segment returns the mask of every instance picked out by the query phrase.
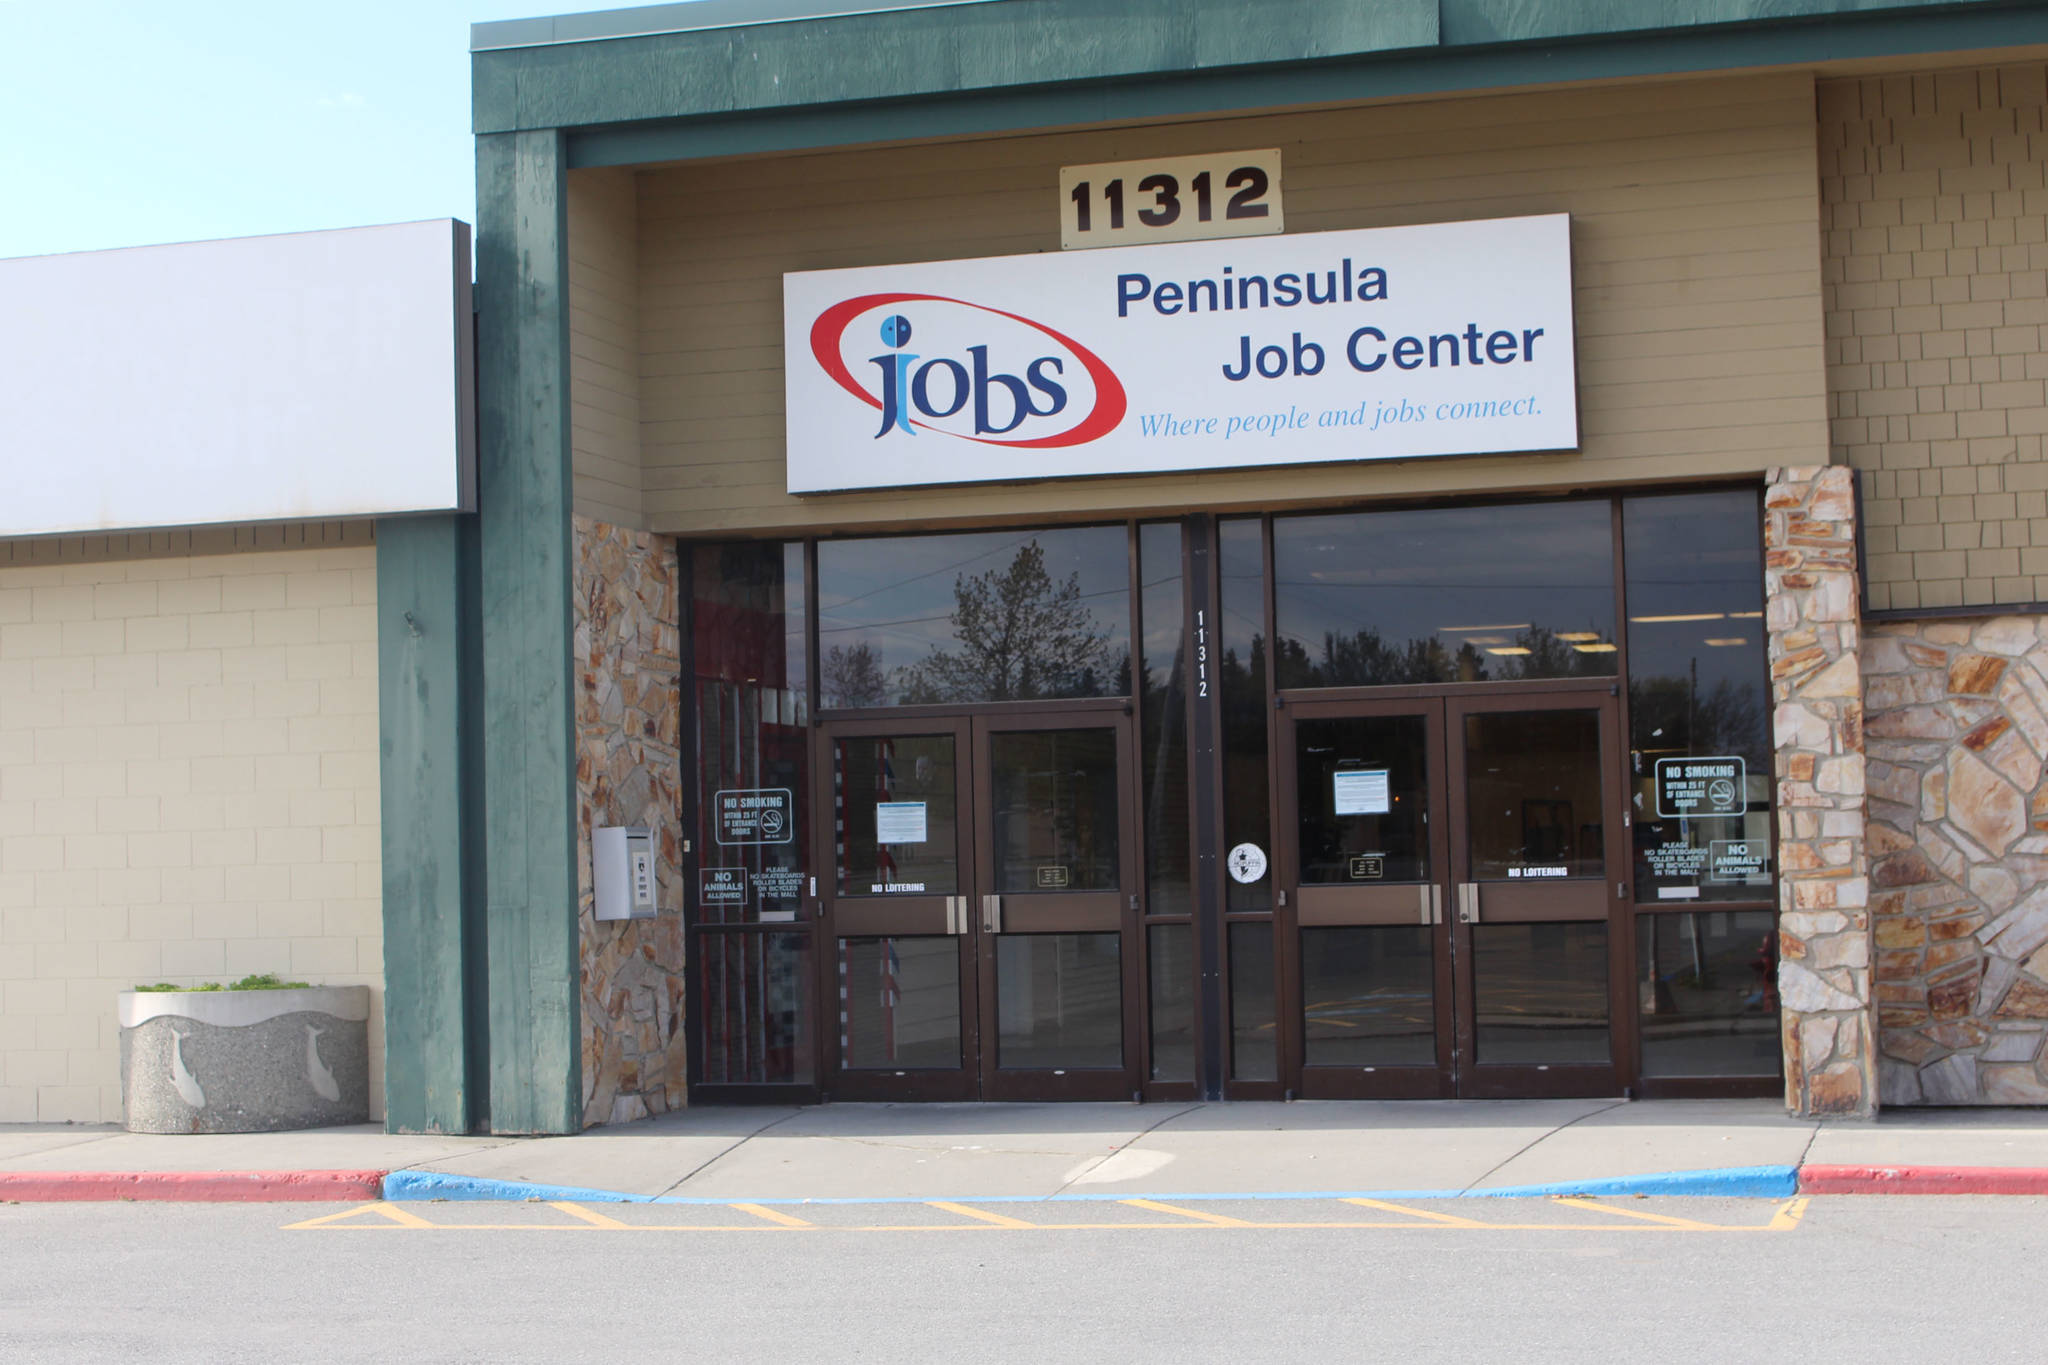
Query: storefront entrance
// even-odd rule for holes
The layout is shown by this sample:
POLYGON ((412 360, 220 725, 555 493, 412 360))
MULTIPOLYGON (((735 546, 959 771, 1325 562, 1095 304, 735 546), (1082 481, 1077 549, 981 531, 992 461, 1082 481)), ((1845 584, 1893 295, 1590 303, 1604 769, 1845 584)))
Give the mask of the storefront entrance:
POLYGON ((837 1028, 827 1089, 845 1099, 1119 1099, 1133 1095, 1132 1064, 1141 1046, 1126 1000, 1140 900, 1138 804, 1129 761, 1134 729, 1124 707, 1112 705, 1045 713, 831 722, 819 728, 817 808, 833 814, 821 822, 819 904, 836 982, 837 1028))
POLYGON ((1627 972, 1612 955, 1628 850, 1618 796, 1619 703, 1610 685, 1571 690, 1389 701, 1317 701, 1289 705, 1280 724, 1282 999, 1291 999, 1300 1095, 1321 1098, 1568 1096, 1616 1093, 1613 984, 1627 972))
POLYGON ((797 541, 695 545, 689 556, 695 771, 683 821, 697 845, 690 956, 696 964, 694 1093, 707 1100, 1131 1099, 1765 1094, 1778 1085, 1773 799, 1757 492, 1738 488, 797 541))

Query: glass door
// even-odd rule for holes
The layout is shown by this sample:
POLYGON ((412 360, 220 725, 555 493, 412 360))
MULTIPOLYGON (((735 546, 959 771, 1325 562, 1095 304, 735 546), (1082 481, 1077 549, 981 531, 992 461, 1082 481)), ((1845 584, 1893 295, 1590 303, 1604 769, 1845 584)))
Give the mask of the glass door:
POLYGON ((833 870, 817 895, 833 956, 828 1022, 835 1099, 1128 1099, 1135 1091, 1135 950, 1141 848, 1131 781, 1132 720, 1119 712, 1099 710, 1031 716, 833 722, 821 727, 825 854, 818 864, 833 870))
POLYGON ((1608 872, 1626 865, 1626 835, 1619 827, 1618 702, 1603 689, 1368 702, 1330 700, 1289 704, 1282 726, 1282 813, 1281 883, 1290 1008, 1289 1051, 1305 1098, 1529 1097, 1619 1093, 1613 985, 1628 975, 1614 963, 1616 916, 1626 891, 1608 872))
POLYGON ((1618 701, 1604 693, 1453 698, 1447 701, 1448 777, 1452 793, 1453 954, 1457 960, 1458 1094, 1471 1098, 1619 1094, 1613 983, 1628 980, 1628 963, 1616 962, 1618 910, 1626 901, 1627 836, 1621 825, 1618 701))
POLYGON ((965 720, 834 722, 823 727, 816 802, 824 854, 813 864, 831 870, 817 893, 830 953, 825 1021, 834 1098, 904 1100, 972 1099, 978 1095, 978 1060, 974 1031, 978 987, 970 896, 972 880, 968 769, 970 741, 965 720))
POLYGON ((1095 711, 1023 718, 978 718, 974 723, 977 807, 975 928, 980 972, 982 1093, 989 1099, 1129 1099, 1137 1091, 1134 982, 1142 848, 1134 814, 1140 806, 1131 776, 1132 722, 1125 713, 1095 711))
POLYGON ((1294 960, 1298 982, 1300 1094, 1312 1098, 1433 1098, 1452 1093, 1451 958, 1443 910, 1449 855, 1443 774, 1443 707, 1438 701, 1375 703, 1304 703, 1289 707, 1280 787, 1293 798, 1297 838, 1283 850, 1282 884, 1293 884, 1294 960))

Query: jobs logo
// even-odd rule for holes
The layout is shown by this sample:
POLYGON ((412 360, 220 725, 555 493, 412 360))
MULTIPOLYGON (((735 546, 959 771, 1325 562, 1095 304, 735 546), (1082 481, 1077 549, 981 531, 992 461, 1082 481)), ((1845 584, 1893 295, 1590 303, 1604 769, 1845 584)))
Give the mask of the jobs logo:
POLYGON ((1082 446, 1113 430, 1125 416, 1128 401, 1121 382, 1100 357, 1062 332, 1020 315, 945 296, 905 293, 859 295, 828 308, 811 327, 811 349, 820 366, 843 390, 881 413, 875 440, 896 432, 915 437, 920 428, 992 445, 1025 448, 1082 446), (878 312, 881 354, 859 355, 874 343, 859 344, 878 312))

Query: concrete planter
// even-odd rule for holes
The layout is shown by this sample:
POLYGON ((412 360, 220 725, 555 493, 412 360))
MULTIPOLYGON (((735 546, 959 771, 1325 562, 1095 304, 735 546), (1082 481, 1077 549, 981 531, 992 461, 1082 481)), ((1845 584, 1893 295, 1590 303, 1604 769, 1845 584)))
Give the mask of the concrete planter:
POLYGON ((118 998, 124 1126, 132 1132, 167 1133, 257 1132, 365 1122, 368 1117, 368 986, 345 986, 234 992, 122 992, 118 998))

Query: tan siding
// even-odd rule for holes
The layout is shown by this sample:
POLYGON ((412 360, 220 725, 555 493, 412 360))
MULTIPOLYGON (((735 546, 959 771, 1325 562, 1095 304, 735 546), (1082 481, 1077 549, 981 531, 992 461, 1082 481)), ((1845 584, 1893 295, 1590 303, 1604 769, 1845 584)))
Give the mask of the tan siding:
POLYGON ((2048 358, 2043 355, 2048 308, 2048 155, 2048 67, 2033 65, 1825 83, 1818 87, 1832 444, 1835 457, 1862 470, 1871 608, 1940 608, 2048 601, 2048 358))
POLYGON ((640 306, 635 181, 628 171, 578 171, 569 176, 571 410, 574 510, 600 521, 635 528, 644 526, 640 443, 639 312, 640 306))
POLYGON ((1678 478, 1819 462, 1827 437, 1812 83, 1787 75, 1552 92, 648 170, 639 176, 640 415, 647 525, 679 533, 891 525, 1020 516, 1069 517, 1191 506, 1270 506, 1331 498, 1678 478), (1564 211, 1572 213, 1583 445, 1581 454, 1419 461, 793 498, 784 494, 780 275, 791 270, 1058 250, 1053 187, 1061 164, 1275 144, 1283 149, 1288 229, 1300 232, 1564 211))
MULTIPOLYGON (((352 537, 252 546, 249 531, 192 534, 244 538, 224 551, 171 549, 164 535, 0 543, 0 1122, 118 1122, 121 1112, 115 994, 139 983, 224 981, 263 971, 322 984, 368 984, 381 1009, 382 944, 375 551, 363 522, 352 537)), ((382 1113, 381 1015, 372 1011, 372 1113, 382 1113)), ((294 528, 264 528, 274 542, 294 528)))

